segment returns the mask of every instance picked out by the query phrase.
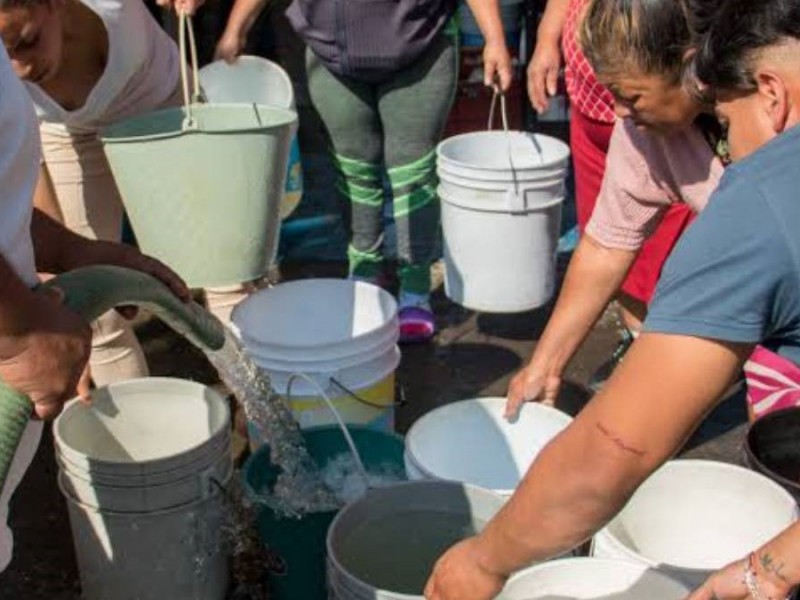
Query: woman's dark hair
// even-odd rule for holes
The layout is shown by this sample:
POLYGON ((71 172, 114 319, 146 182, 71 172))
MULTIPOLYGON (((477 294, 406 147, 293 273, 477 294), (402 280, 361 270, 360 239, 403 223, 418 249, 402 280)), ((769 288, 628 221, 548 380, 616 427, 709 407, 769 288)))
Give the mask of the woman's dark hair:
POLYGON ((760 50, 777 45, 791 39, 800 40, 800 0, 723 0, 721 7, 715 14, 713 23, 709 28, 694 60, 697 77, 709 87, 742 91, 752 91, 756 85, 753 71, 755 60, 760 50))

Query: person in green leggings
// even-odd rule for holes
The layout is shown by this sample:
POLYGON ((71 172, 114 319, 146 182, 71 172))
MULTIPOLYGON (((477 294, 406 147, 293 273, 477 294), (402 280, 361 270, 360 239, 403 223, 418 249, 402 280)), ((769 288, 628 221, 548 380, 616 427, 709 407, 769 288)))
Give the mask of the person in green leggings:
MULTIPOLYGON (((350 2, 343 0, 293 0, 286 15, 308 46, 306 63, 309 93, 331 140, 331 149, 338 174, 338 190, 351 202, 349 264, 351 277, 379 284, 383 273, 383 231, 384 177, 391 187, 398 243, 398 264, 401 342, 428 341, 435 332, 435 322, 429 301, 431 282, 430 266, 435 259, 440 221, 435 150, 454 99, 458 73, 458 39, 454 19, 456 0, 373 0, 369 2, 350 2)), ((511 83, 512 71, 497 0, 468 0, 486 40, 484 51, 485 82, 506 91, 511 83)), ((217 56, 232 62, 241 51, 251 26, 267 0, 237 0, 217 49, 217 56)))

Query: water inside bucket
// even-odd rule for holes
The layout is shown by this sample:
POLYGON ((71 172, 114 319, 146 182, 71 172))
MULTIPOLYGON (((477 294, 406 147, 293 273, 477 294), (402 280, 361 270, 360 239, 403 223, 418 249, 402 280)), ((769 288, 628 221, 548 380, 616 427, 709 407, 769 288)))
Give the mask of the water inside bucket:
POLYGON ((362 582, 378 589, 399 593, 421 595, 434 564, 450 546, 481 531, 486 523, 467 514, 432 510, 410 510, 366 521, 353 530, 342 542, 338 557, 347 572, 362 582))
POLYGON ((310 513, 338 509, 339 502, 323 482, 317 466, 306 448, 298 425, 286 400, 273 390, 268 374, 251 360, 232 331, 227 330, 225 343, 220 350, 207 352, 208 358, 218 371, 224 383, 234 394, 243 407, 249 423, 271 449, 272 462, 281 469, 281 473, 271 495, 263 498, 278 514, 297 517, 310 513))
POLYGON ((340 454, 332 458, 321 470, 321 477, 326 487, 334 494, 341 505, 355 501, 364 495, 368 488, 386 487, 405 480, 405 475, 401 466, 396 464, 388 463, 367 469, 367 481, 365 481, 356 463, 353 454, 348 452, 340 454))

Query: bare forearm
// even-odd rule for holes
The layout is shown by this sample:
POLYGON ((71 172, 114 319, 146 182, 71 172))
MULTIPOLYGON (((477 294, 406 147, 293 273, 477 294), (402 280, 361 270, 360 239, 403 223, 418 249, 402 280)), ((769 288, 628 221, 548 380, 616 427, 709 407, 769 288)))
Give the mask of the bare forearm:
POLYGON ((31 326, 28 308, 34 298, 33 293, 13 269, 2 254, 0 254, 0 288, 2 292, 0 296, 0 339, 18 336, 29 330, 31 326))
POLYGON ((36 267, 39 272, 58 274, 71 268, 71 255, 78 249, 91 241, 71 231, 61 224, 38 209, 34 209, 31 227, 31 231, 36 259, 36 267))
POLYGON ((560 40, 567 16, 570 0, 548 0, 543 16, 537 31, 537 43, 544 42, 558 44, 560 40))
POLYGON ((258 17, 266 6, 269 0, 236 0, 230 14, 226 30, 230 32, 235 32, 239 35, 246 37, 258 17))
POLYGON ((467 3, 475 18, 483 35, 487 45, 494 44, 505 44, 505 35, 500 13, 499 0, 467 0, 467 3))
POLYGON ((40 165, 40 174, 34 194, 34 206, 59 223, 64 223, 64 219, 57 197, 54 186, 46 164, 40 165))
POLYGON ((569 265, 556 306, 531 360, 545 366, 551 375, 560 375, 585 338, 617 292, 636 256, 635 252, 605 248, 588 236, 583 236, 569 265))
POLYGON ((644 333, 634 344, 626 358, 601 392, 595 397, 568 428, 548 445, 537 458, 514 496, 481 536, 485 566, 488 571, 506 575, 533 561, 548 558, 571 548, 588 538, 622 508, 630 495, 647 476, 678 450, 704 416, 715 404, 752 350, 752 345, 732 345, 690 336, 644 333))

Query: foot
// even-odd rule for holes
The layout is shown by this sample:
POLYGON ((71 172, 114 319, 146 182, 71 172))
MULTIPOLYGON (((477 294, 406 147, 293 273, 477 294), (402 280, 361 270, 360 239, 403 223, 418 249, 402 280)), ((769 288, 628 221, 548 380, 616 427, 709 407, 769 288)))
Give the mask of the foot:
POLYGON ((626 328, 622 331, 620 340, 611 357, 599 366, 592 375, 589 381, 589 388, 596 393, 603 387, 605 383, 610 377, 619 363, 621 363, 625 355, 635 339, 630 330, 626 328))
POLYGON ((423 343, 430 341, 436 333, 435 317, 429 303, 428 297, 405 292, 401 292, 399 302, 400 344, 423 343))

